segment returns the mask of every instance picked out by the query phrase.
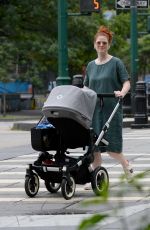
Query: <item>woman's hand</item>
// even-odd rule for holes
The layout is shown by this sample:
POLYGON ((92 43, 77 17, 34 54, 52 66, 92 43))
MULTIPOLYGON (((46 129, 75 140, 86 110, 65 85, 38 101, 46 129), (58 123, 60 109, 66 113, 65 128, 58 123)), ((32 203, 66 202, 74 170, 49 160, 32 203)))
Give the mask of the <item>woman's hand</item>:
POLYGON ((122 97, 122 98, 126 95, 121 91, 114 91, 115 97, 122 97))
POLYGON ((123 84, 122 90, 120 91, 114 91, 115 96, 118 97, 122 97, 123 98, 127 93, 130 89, 130 81, 128 80, 127 82, 126 80, 123 84))

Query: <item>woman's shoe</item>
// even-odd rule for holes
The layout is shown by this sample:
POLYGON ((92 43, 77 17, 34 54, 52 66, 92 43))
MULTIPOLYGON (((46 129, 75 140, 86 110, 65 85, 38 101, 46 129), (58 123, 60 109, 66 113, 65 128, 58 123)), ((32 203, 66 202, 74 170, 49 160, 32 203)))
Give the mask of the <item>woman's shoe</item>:
POLYGON ((133 173, 133 168, 131 164, 129 162, 128 166, 123 168, 127 179, 128 181, 132 180, 133 176, 134 176, 133 173))
POLYGON ((92 190, 91 183, 86 183, 84 186, 84 190, 92 190))

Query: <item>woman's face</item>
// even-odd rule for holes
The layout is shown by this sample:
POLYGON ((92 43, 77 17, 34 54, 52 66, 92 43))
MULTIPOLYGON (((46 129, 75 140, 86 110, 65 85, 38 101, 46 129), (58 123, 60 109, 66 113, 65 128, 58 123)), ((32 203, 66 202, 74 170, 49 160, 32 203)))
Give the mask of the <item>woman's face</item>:
POLYGON ((102 54, 103 54, 107 53, 110 46, 108 40, 106 36, 101 35, 97 36, 97 37, 94 43, 94 48, 96 49, 97 53, 102 54))

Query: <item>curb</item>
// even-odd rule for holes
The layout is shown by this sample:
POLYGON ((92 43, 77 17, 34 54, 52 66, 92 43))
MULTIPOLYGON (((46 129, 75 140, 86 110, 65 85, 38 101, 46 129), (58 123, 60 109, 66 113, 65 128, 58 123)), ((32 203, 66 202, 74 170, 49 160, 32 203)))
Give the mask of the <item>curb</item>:
MULTIPOLYGON (((19 130, 30 131, 31 129, 31 128, 35 127, 38 122, 38 120, 36 121, 26 121, 14 122, 12 129, 13 130, 19 130)), ((131 128, 131 126, 134 122, 134 119, 125 119, 123 122, 123 128, 131 128)))
POLYGON ((29 121, 15 122, 14 123, 12 127, 12 130, 19 130, 26 131, 30 131, 31 129, 32 128, 36 126, 38 122, 38 120, 36 121, 29 121))

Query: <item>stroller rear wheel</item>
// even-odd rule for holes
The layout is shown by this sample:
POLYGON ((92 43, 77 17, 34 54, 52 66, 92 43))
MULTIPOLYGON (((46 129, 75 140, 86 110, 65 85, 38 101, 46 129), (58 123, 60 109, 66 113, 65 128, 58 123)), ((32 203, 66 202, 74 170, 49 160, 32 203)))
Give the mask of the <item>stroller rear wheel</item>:
POLYGON ((34 173, 31 175, 26 176, 25 181, 25 190, 26 194, 30 197, 34 197, 38 192, 39 188, 39 178, 37 174, 34 173))
POLYGON ((48 191, 52 193, 56 193, 60 188, 61 186, 62 185, 58 183, 54 183, 50 181, 46 180, 45 181, 45 186, 48 191))
POLYGON ((61 190, 63 197, 67 200, 71 199, 73 196, 75 192, 75 188, 76 186, 74 178, 72 176, 68 179, 70 179, 71 185, 70 185, 68 180, 65 178, 63 178, 61 186, 61 190))
POLYGON ((108 191, 109 183, 109 176, 107 170, 103 167, 98 167, 93 171, 91 181, 92 188, 96 195, 98 196, 104 194, 108 191))

